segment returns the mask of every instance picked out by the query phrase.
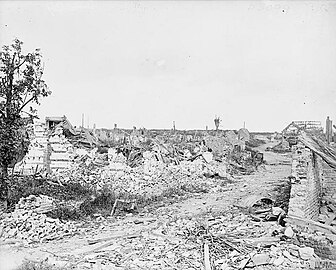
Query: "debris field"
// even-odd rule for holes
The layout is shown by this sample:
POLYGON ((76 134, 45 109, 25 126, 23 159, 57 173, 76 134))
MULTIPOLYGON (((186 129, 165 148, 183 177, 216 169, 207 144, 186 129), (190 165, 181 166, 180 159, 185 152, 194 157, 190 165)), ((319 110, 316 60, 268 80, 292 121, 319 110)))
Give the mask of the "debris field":
MULTIPOLYGON (((311 160, 316 158, 313 150, 301 143, 291 148, 285 143, 265 135, 258 137, 245 131, 195 136, 191 140, 174 135, 152 136, 139 134, 130 137, 129 141, 113 145, 95 145, 96 139, 91 141, 91 147, 87 146, 88 135, 62 135, 57 128, 50 136, 56 141, 55 136, 67 147, 66 153, 71 159, 63 169, 40 170, 29 176, 20 174, 13 170, 12 179, 16 184, 11 187, 11 199, 7 212, 2 213, 0 224, 0 256, 8 256, 18 266, 27 260, 55 266, 59 269, 187 269, 223 270, 236 269, 336 269, 336 193, 322 197, 317 206, 308 211, 306 205, 310 175, 316 166, 324 162, 309 165, 311 160)), ((23 162, 18 170, 22 170, 23 162)))

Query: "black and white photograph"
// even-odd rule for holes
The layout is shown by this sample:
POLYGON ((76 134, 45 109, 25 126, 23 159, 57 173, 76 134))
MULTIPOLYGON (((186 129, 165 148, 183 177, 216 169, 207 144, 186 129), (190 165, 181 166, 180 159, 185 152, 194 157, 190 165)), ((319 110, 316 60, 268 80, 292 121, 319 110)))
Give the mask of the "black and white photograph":
POLYGON ((226 0, 209 1, 201 0, 134 0, 48 0, 0 1, 0 270, 249 270, 336 269, 336 1, 226 0))

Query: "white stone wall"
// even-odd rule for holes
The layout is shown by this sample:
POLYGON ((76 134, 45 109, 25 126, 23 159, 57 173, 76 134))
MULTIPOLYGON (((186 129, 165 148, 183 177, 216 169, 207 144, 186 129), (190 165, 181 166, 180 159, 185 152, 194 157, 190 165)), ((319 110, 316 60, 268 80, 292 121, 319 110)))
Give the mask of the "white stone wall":
POLYGON ((33 136, 29 147, 28 152, 21 162, 15 165, 14 171, 24 174, 33 174, 37 171, 40 171, 45 169, 46 154, 48 142, 48 139, 46 127, 44 123, 33 123, 33 136))
POLYGON ((73 145, 65 137, 61 128, 57 130, 52 136, 49 136, 45 123, 34 123, 33 128, 34 132, 32 136, 31 141, 28 152, 21 162, 17 164, 14 169, 14 172, 28 175, 37 172, 48 170, 49 167, 51 171, 67 169, 72 165, 75 152, 73 145))
POLYGON ((49 151, 50 156, 49 157, 50 163, 50 167, 51 171, 59 170, 63 170, 68 168, 72 165, 74 156, 75 155, 75 151, 73 146, 69 141, 63 134, 63 129, 55 130, 55 134, 51 135, 49 139, 50 148, 49 151))

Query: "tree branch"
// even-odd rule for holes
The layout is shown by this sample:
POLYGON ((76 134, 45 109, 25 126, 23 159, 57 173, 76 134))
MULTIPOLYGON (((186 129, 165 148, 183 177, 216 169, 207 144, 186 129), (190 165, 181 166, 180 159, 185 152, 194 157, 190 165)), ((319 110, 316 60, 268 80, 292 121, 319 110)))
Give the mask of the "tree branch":
POLYGON ((26 102, 19 108, 18 113, 20 113, 24 107, 34 99, 34 96, 32 97, 28 100, 26 101, 28 102, 26 102))
POLYGON ((12 72, 8 75, 9 79, 9 87, 7 87, 6 92, 6 112, 8 118, 10 114, 10 105, 12 101, 13 82, 13 72, 12 72))
POLYGON ((25 58, 22 63, 21 63, 14 68, 14 70, 18 69, 26 62, 27 58, 25 58))
POLYGON ((5 90, 6 86, 6 79, 4 76, 3 78, 1 78, 3 87, 5 90))
POLYGON ((28 91, 27 91, 25 95, 25 97, 23 101, 24 104, 27 98, 28 92, 28 91))
POLYGON ((0 112, 3 116, 5 119, 6 117, 6 115, 5 114, 1 109, 0 112))
POLYGON ((12 62, 12 66, 14 66, 15 59, 16 53, 16 51, 13 56, 12 62))

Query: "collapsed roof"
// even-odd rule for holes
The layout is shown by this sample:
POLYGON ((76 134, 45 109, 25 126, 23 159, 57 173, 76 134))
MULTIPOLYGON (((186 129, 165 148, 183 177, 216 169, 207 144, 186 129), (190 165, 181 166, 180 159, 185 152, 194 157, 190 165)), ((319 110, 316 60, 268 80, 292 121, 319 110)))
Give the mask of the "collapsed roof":
POLYGON ((46 123, 52 136, 58 128, 62 128, 65 136, 74 143, 77 143, 86 145, 92 147, 92 146, 96 146, 99 144, 98 140, 95 136, 92 131, 83 127, 79 128, 80 129, 75 129, 65 115, 62 117, 46 117, 46 123))
POLYGON ((311 134, 306 133, 308 132, 301 131, 300 135, 299 136, 299 141, 301 141, 305 146, 318 155, 331 167, 335 169, 336 169, 336 150, 328 145, 328 144, 321 139, 311 134))

